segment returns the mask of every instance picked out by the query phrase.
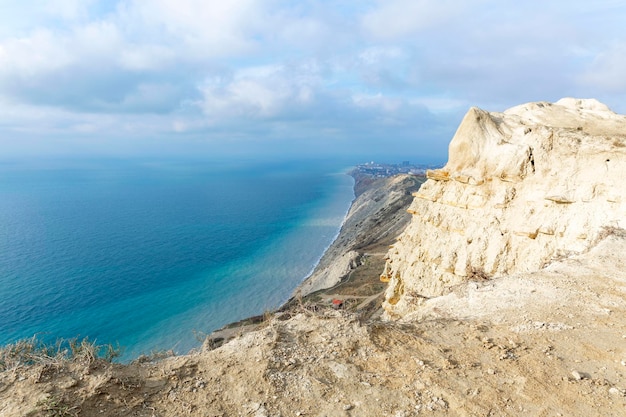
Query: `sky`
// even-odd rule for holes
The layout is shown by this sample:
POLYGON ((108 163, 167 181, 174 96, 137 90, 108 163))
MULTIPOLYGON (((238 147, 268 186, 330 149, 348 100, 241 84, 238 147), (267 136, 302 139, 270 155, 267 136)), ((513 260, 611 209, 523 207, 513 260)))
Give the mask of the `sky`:
POLYGON ((0 157, 16 155, 195 156, 237 157, 270 155, 331 157, 346 156, 370 160, 395 158, 446 160, 448 144, 463 116, 472 105, 496 112, 529 101, 556 101, 562 97, 597 98, 618 113, 626 113, 626 2, 607 0, 594 1, 422 0, 118 0, 0 0, 0 157))

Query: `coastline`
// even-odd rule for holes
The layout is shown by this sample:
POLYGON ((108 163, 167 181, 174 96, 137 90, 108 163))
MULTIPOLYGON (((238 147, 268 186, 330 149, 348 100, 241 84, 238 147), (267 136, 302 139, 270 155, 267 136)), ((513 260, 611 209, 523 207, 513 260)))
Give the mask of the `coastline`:
POLYGON ((324 249, 314 264, 291 294, 285 301, 281 303, 278 309, 282 308, 287 303, 294 298, 294 297, 300 290, 301 286, 311 278, 319 268, 320 263, 326 254, 341 235, 351 210, 354 205, 357 198, 356 192, 357 184, 357 180, 355 176, 355 168, 351 167, 341 174, 346 175, 351 177, 353 181, 352 188, 353 196, 349 205, 346 209, 341 222, 338 226, 330 242, 324 249))
POLYGON ((295 162, 287 164, 261 163, 243 166, 227 161, 221 165, 154 162, 148 165, 136 160, 123 162, 103 161, 95 165, 75 163, 53 166, 16 167, 0 191, 4 197, 14 188, 19 205, 4 205, 3 214, 16 219, 6 227, 7 236, 19 236, 19 230, 27 232, 21 245, 8 240, 0 245, 6 258, 16 262, 3 264, 1 283, 4 303, 0 306, 0 341, 5 344, 39 335, 47 343, 84 335, 99 341, 124 346, 120 361, 128 361, 152 351, 174 349, 181 354, 200 347, 196 333, 207 334, 236 320, 279 308, 312 270, 337 234, 354 197, 353 178, 347 175, 349 168, 344 162, 295 162), (37 201, 37 208, 46 214, 33 223, 26 214, 30 201, 37 201), (85 181, 67 181, 68 169, 85 181))
POLYGON ((386 285, 379 280, 388 248, 409 223, 411 216, 406 210, 413 199, 412 193, 418 190, 426 177, 403 174, 382 178, 375 178, 360 173, 354 169, 347 173, 355 179, 353 187, 355 196, 335 237, 306 278, 299 284, 288 299, 272 312, 261 315, 252 316, 226 325, 208 335, 203 346, 205 350, 219 347, 237 336, 258 329, 267 319, 269 314, 290 316, 302 307, 313 309, 324 308, 331 308, 333 298, 340 298, 346 301, 344 308, 358 313, 365 318, 373 317, 380 309, 383 291, 386 285))
MULTIPOLYGON (((324 256, 332 264, 349 248, 363 253, 358 264, 334 286, 299 297, 280 311, 272 311, 230 329, 232 336, 204 340, 203 348, 180 356, 154 354, 126 364, 111 363, 115 348, 104 352, 92 343, 69 342, 69 347, 39 345, 35 339, 0 349, 0 414, 4 417, 45 416, 176 416, 189 415, 278 417, 283 416, 429 415, 584 416, 620 416, 626 408, 626 351, 622 348, 626 334, 626 262, 622 255, 626 250, 622 172, 626 164, 626 147, 622 134, 626 116, 612 115, 594 100, 565 99, 556 104, 534 102, 505 113, 489 113, 472 107, 450 145, 450 160, 444 169, 428 172, 429 181, 420 188, 410 206, 372 208, 376 203, 411 200, 411 188, 392 188, 403 181, 400 177, 386 179, 360 203, 371 212, 358 220, 361 204, 355 201, 336 241, 324 256), (385 244, 393 240, 390 220, 406 218, 407 211, 412 219, 390 250, 385 244), (499 275, 482 267, 503 257, 514 265, 499 275), (365 223, 377 232, 350 242, 350 235, 365 223), (518 118, 520 112, 541 123, 529 130, 518 118), (503 138, 496 122, 508 125, 514 135, 503 138), (442 272, 457 272, 460 281, 447 281, 442 272), (573 188, 577 193, 562 195, 553 191, 573 188), (413 267, 421 263, 427 268, 408 270, 397 267, 413 267), (381 276, 380 261, 389 266, 381 276), (529 205, 538 215, 529 219, 529 205), (571 114, 581 116, 571 126, 571 114), (528 227, 541 224, 541 233, 528 227), (591 174, 607 171, 600 179, 591 174)), ((342 218, 338 209, 330 222, 315 221, 304 224, 330 240, 342 218)), ((295 283, 325 246, 320 244, 300 272, 287 274, 295 283)), ((274 276, 285 291, 295 287, 274 276)), ((343 195, 348 206, 349 184, 346 180, 343 195)), ((262 299, 260 290, 248 297, 262 299)), ((255 275, 265 288, 268 281, 255 275)), ((316 220, 329 220, 331 216, 317 216, 316 220)), ((314 237, 308 231, 299 236, 314 237)))
POLYGON ((354 179, 354 189, 355 197, 334 240, 326 250, 313 270, 294 291, 294 296, 302 297, 317 291, 335 286, 363 262, 363 256, 374 249, 378 252, 392 243, 408 223, 410 216, 406 211, 412 199, 412 192, 416 191, 423 181, 423 177, 403 174, 382 178, 375 178, 360 173, 355 169, 349 173, 354 179))

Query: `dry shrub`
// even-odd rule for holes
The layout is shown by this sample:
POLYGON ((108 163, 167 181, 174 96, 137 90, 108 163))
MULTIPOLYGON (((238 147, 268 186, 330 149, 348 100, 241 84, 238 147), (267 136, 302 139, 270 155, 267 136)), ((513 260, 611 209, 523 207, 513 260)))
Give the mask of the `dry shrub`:
POLYGON ((104 345, 99 345, 87 338, 81 339, 75 338, 67 340, 59 339, 53 343, 47 343, 41 340, 36 335, 31 338, 20 340, 10 344, 0 347, 0 371, 15 369, 23 366, 40 365, 48 365, 59 366, 63 363, 69 361, 89 365, 99 359, 110 362, 121 354, 121 348, 110 344, 104 345))
POLYGON ((600 241, 610 236, 615 236, 621 238, 626 238, 626 230, 622 228, 611 226, 604 226, 598 234, 597 241, 600 241))
POLYGON ((38 402, 37 405, 39 407, 46 417, 77 417, 80 411, 78 407, 69 405, 64 399, 54 396, 50 396, 38 402))
POLYGON ((469 281, 482 282, 487 281, 491 279, 491 276, 485 272, 486 271, 482 268, 472 267, 468 276, 469 281))

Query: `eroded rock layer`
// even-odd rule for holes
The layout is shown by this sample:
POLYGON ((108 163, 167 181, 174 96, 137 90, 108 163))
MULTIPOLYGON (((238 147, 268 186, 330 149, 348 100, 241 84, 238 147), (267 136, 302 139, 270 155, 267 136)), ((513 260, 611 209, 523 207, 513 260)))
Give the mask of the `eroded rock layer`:
POLYGON ((444 168, 428 173, 428 180, 417 193, 409 209, 414 218, 389 253, 389 258, 381 279, 389 282, 384 305, 388 317, 401 317, 414 310, 420 299, 441 295, 450 287, 465 281, 539 270, 556 258, 583 252, 612 228, 626 228, 626 117, 615 113, 598 101, 567 98, 554 103, 540 102, 518 106, 501 113, 491 113, 474 107, 466 114, 449 146, 449 159, 444 168))

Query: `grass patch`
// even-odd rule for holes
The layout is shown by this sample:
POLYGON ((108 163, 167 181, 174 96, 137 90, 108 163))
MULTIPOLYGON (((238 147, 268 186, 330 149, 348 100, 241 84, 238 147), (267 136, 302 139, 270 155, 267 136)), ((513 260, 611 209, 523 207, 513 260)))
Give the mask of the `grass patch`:
POLYGON ((98 360, 103 360, 110 363, 121 354, 121 348, 110 344, 100 345, 88 338, 58 339, 53 343, 44 342, 35 335, 31 338, 22 340, 0 347, 0 372, 25 366, 38 365, 59 365, 64 362, 74 362, 89 365, 98 360))
POLYGON ((37 405, 39 407, 46 417, 76 417, 80 411, 78 407, 72 406, 66 403, 63 399, 53 396, 52 396, 38 402, 37 405))

